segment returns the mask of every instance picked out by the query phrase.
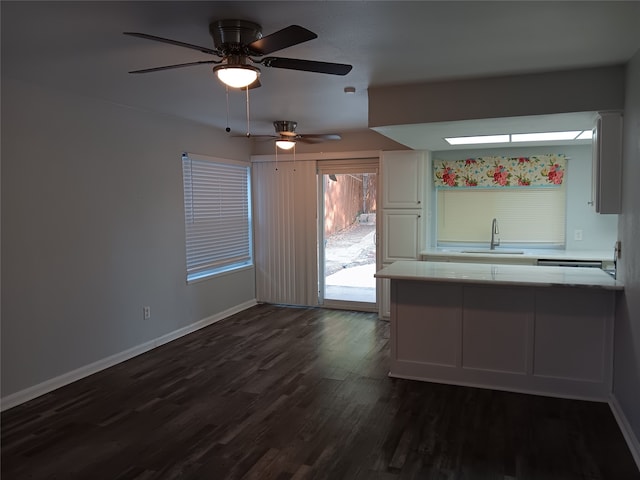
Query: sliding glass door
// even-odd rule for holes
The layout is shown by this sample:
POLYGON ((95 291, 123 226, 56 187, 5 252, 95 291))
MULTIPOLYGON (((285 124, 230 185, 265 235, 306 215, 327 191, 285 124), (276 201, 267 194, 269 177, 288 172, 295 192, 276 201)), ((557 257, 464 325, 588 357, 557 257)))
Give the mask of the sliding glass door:
POLYGON ((377 184, 378 160, 360 162, 356 165, 349 161, 342 165, 320 165, 318 170, 319 192, 319 213, 318 217, 319 245, 319 296, 320 304, 329 307, 377 311, 377 298, 375 273, 378 265, 377 238, 377 184))

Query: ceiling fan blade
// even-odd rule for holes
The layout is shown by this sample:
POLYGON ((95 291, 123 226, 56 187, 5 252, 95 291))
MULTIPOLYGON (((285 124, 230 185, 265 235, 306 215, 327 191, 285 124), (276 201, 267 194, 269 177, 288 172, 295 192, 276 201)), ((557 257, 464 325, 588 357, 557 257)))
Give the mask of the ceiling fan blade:
POLYGON ((265 55, 292 46, 317 38, 316 34, 298 25, 292 25, 283 29, 254 41, 248 45, 248 48, 257 55, 265 55))
POLYGON ((326 141, 334 141, 341 140, 341 136, 337 134, 319 134, 313 135, 315 134, 305 135, 307 134, 299 136, 298 140, 304 143, 312 144, 325 142, 326 141))
POLYGON ((177 46, 193 49, 205 53, 220 56, 220 55, 216 50, 187 43, 179 41, 164 38, 142 33, 134 32, 123 32, 123 34, 142 38, 150 40, 157 41, 170 44, 177 46))
POLYGON ((185 67, 204 64, 220 63, 216 61, 211 60, 209 61, 201 61, 185 63, 158 67, 149 68, 145 69, 130 71, 129 73, 133 74, 146 73, 165 70, 185 67))
POLYGON ((329 74, 338 75, 346 75, 352 70, 352 65, 333 63, 288 58, 274 57, 266 57, 259 61, 267 67, 279 68, 304 71, 329 74))

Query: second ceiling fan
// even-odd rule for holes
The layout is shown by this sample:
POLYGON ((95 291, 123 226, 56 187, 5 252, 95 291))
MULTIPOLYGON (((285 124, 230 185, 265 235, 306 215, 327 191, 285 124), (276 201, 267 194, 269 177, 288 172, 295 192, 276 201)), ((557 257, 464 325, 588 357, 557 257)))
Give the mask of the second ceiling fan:
POLYGON ((124 32, 124 34, 192 49, 221 58, 218 60, 206 60, 135 70, 128 73, 138 74, 205 64, 215 64, 213 70, 221 81, 232 88, 254 88, 260 86, 259 76, 261 71, 256 65, 268 67, 337 75, 345 75, 351 71, 352 65, 319 61, 266 56, 274 52, 317 38, 316 34, 298 25, 292 25, 269 35, 263 37, 260 24, 243 20, 219 20, 210 24, 209 29, 215 48, 209 48, 138 32, 124 32))
POLYGON ((281 121, 274 121, 273 124, 275 129, 276 135, 247 135, 251 138, 268 139, 274 139, 276 146, 282 149, 288 150, 294 147, 296 142, 299 141, 303 143, 312 144, 322 143, 328 141, 334 141, 341 140, 340 134, 302 134, 296 132, 297 122, 286 120, 281 121))

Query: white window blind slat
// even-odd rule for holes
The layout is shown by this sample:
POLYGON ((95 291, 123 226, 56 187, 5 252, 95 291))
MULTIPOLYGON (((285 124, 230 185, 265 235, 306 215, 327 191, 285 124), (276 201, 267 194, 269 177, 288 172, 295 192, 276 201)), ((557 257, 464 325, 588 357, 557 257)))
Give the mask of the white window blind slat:
POLYGON ((187 270, 187 281, 252 264, 252 256, 249 166, 236 162, 185 154, 182 159, 183 165, 187 270))

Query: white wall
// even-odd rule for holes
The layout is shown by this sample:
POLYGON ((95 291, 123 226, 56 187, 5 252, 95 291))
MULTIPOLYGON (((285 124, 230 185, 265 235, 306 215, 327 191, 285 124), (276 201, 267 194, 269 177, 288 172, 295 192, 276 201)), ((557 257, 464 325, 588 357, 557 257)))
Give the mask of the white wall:
POLYGON ((181 155, 184 151, 249 161, 249 144, 228 140, 226 134, 187 121, 28 85, 3 77, 2 90, 2 398, 152 340, 255 299, 254 269, 187 286, 185 282, 185 247, 181 155), (150 305, 152 320, 143 320, 142 305, 150 305))
POLYGON ((622 213, 620 217, 619 227, 622 244, 622 254, 619 264, 619 277, 625 284, 624 294, 618 303, 615 327, 614 389, 615 401, 623 413, 629 429, 633 432, 636 452, 636 460, 640 468, 640 241, 640 189, 637 184, 640 177, 640 49, 627 66, 626 95, 623 134, 623 160, 622 213))
POLYGON ((585 112, 622 109, 624 101, 624 65, 517 75, 430 82, 421 84, 369 87, 369 127, 494 118, 574 112, 585 112))
MULTIPOLYGON (((484 156, 527 156, 545 154, 563 154, 570 158, 567 162, 566 183, 567 190, 566 217, 566 248, 572 250, 596 250, 611 251, 612 259, 614 246, 617 239, 618 215, 602 215, 595 213, 594 208, 587 203, 591 199, 592 154, 590 145, 577 145, 575 146, 531 147, 513 148, 455 150, 432 152, 432 159, 455 160, 484 156), (583 241, 575 241, 573 232, 577 229, 583 230, 583 241)), ((433 184, 430 184, 432 203, 435 199, 433 184)))

